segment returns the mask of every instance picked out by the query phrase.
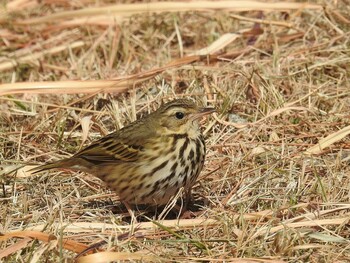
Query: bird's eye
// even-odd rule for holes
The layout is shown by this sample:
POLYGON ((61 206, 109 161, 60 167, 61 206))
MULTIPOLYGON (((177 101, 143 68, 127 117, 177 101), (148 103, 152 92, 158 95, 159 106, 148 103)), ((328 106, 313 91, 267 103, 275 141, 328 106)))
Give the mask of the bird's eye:
POLYGON ((183 119, 184 117, 184 113, 182 112, 176 112, 175 115, 176 118, 179 119, 183 119))

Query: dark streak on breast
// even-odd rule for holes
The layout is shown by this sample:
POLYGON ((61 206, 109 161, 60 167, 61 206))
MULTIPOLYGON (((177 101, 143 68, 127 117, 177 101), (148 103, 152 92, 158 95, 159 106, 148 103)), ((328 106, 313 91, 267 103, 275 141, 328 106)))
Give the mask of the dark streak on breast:
POLYGON ((186 137, 185 141, 181 147, 179 153, 179 158, 183 158, 185 156, 183 156, 185 151, 187 148, 189 144, 189 139, 190 138, 186 137))
POLYGON ((165 161, 156 167, 152 169, 151 174, 153 174, 160 170, 166 166, 168 164, 169 160, 167 160, 165 161))
POLYGON ((194 154, 193 147, 190 151, 190 152, 188 156, 188 160, 191 160, 192 161, 194 157, 194 154))

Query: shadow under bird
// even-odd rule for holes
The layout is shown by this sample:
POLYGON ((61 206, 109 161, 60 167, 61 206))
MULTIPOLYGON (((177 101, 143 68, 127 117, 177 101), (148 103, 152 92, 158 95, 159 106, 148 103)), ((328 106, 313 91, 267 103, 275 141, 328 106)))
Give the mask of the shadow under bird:
POLYGON ((165 205, 183 187, 188 198, 191 189, 203 167, 206 149, 204 139, 200 129, 199 119, 204 116, 215 112, 214 108, 199 107, 193 101, 186 99, 176 99, 163 105, 155 111, 132 123, 94 142, 69 158, 40 166, 32 169, 35 173, 50 169, 61 168, 83 171, 98 177, 119 195, 120 199, 128 208, 130 204, 136 205, 140 204, 165 205))

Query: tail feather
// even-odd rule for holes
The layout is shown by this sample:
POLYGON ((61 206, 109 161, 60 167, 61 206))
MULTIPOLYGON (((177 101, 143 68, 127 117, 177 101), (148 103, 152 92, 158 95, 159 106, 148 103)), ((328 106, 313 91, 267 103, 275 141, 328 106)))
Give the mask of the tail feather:
POLYGON ((29 170, 31 172, 34 174, 47 170, 54 169, 72 169, 73 167, 72 168, 73 163, 72 163, 71 159, 64 159, 59 161, 58 161, 42 165, 35 167, 29 170))

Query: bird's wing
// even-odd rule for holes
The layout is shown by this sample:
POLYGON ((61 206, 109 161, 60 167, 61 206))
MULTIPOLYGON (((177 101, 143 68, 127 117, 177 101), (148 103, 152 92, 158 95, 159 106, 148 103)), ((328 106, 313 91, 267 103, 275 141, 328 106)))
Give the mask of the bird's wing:
POLYGON ((132 162, 136 161, 139 155, 140 151, 142 151, 143 147, 134 143, 133 144, 130 140, 118 138, 117 140, 114 132, 108 136, 104 137, 85 148, 73 156, 73 158, 81 158, 92 163, 96 164, 108 162, 132 162))

